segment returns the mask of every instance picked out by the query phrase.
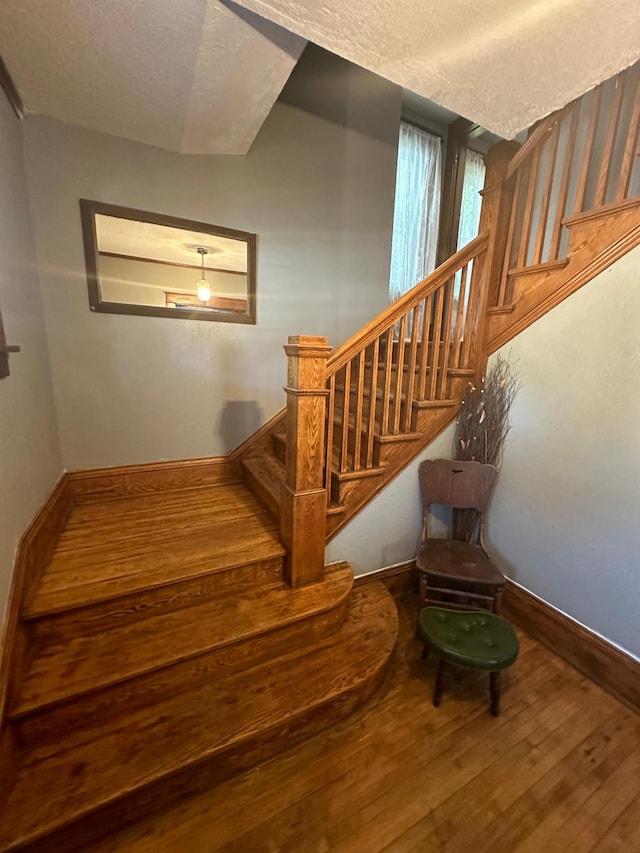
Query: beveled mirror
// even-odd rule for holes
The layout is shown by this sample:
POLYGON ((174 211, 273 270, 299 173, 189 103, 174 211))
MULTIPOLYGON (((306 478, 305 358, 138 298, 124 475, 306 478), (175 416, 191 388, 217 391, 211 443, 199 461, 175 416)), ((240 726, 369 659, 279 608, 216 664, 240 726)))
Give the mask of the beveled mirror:
POLYGON ((256 323, 256 235, 250 233, 164 215, 82 199, 80 204, 90 306, 91 311, 251 324, 256 323))

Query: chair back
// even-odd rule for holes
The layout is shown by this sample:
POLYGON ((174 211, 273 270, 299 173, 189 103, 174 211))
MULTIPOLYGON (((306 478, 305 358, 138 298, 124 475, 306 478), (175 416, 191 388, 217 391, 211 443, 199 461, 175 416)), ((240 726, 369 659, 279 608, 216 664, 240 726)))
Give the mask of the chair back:
POLYGON ((482 517, 487 509, 497 481, 498 471, 495 466, 474 461, 459 462, 452 460, 440 459, 422 461, 419 471, 423 511, 423 524, 421 540, 423 543, 428 534, 428 518, 432 504, 440 504, 459 512, 454 512, 454 529, 453 538, 471 541, 475 531, 482 537, 482 517))

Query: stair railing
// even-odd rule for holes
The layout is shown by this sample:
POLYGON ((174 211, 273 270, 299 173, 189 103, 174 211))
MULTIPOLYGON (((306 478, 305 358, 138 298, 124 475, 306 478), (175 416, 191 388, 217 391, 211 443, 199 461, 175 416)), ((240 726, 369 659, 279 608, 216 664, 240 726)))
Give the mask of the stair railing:
POLYGON ((489 305, 498 310, 510 306, 513 298, 511 277, 523 273, 549 270, 567 265, 568 227, 577 220, 636 202, 640 191, 640 165, 638 161, 638 139, 640 127, 640 68, 636 65, 606 81, 541 122, 512 160, 506 173, 503 190, 511 198, 502 268, 489 305))
POLYGON ((378 446, 386 440, 398 440, 415 433, 417 414, 421 408, 431 408, 448 403, 451 393, 451 378, 474 375, 484 282, 483 264, 489 235, 482 233, 332 353, 327 362, 327 423, 325 477, 328 505, 332 504, 332 471, 344 478, 374 471, 379 465, 378 446))

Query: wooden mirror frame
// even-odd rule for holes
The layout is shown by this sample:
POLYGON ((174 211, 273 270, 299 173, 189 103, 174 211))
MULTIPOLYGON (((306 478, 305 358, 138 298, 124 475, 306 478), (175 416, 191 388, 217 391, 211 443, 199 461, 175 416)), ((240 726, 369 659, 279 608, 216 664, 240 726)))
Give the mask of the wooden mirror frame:
POLYGON ((90 310, 95 312, 234 323, 256 324, 256 234, 156 213, 84 199, 80 199, 80 208, 90 310), (102 301, 99 268, 99 258, 95 222, 96 214, 149 223, 214 235, 247 242, 247 312, 228 311, 212 309, 208 311, 141 305, 102 301))

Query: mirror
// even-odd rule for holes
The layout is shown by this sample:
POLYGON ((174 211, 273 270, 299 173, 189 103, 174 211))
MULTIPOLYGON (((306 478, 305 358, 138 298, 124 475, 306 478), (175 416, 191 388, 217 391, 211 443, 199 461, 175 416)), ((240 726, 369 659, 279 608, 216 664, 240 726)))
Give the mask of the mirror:
POLYGON ((82 199, 80 203, 90 306, 91 310, 100 312, 256 324, 256 235, 250 233, 138 210, 82 199))

